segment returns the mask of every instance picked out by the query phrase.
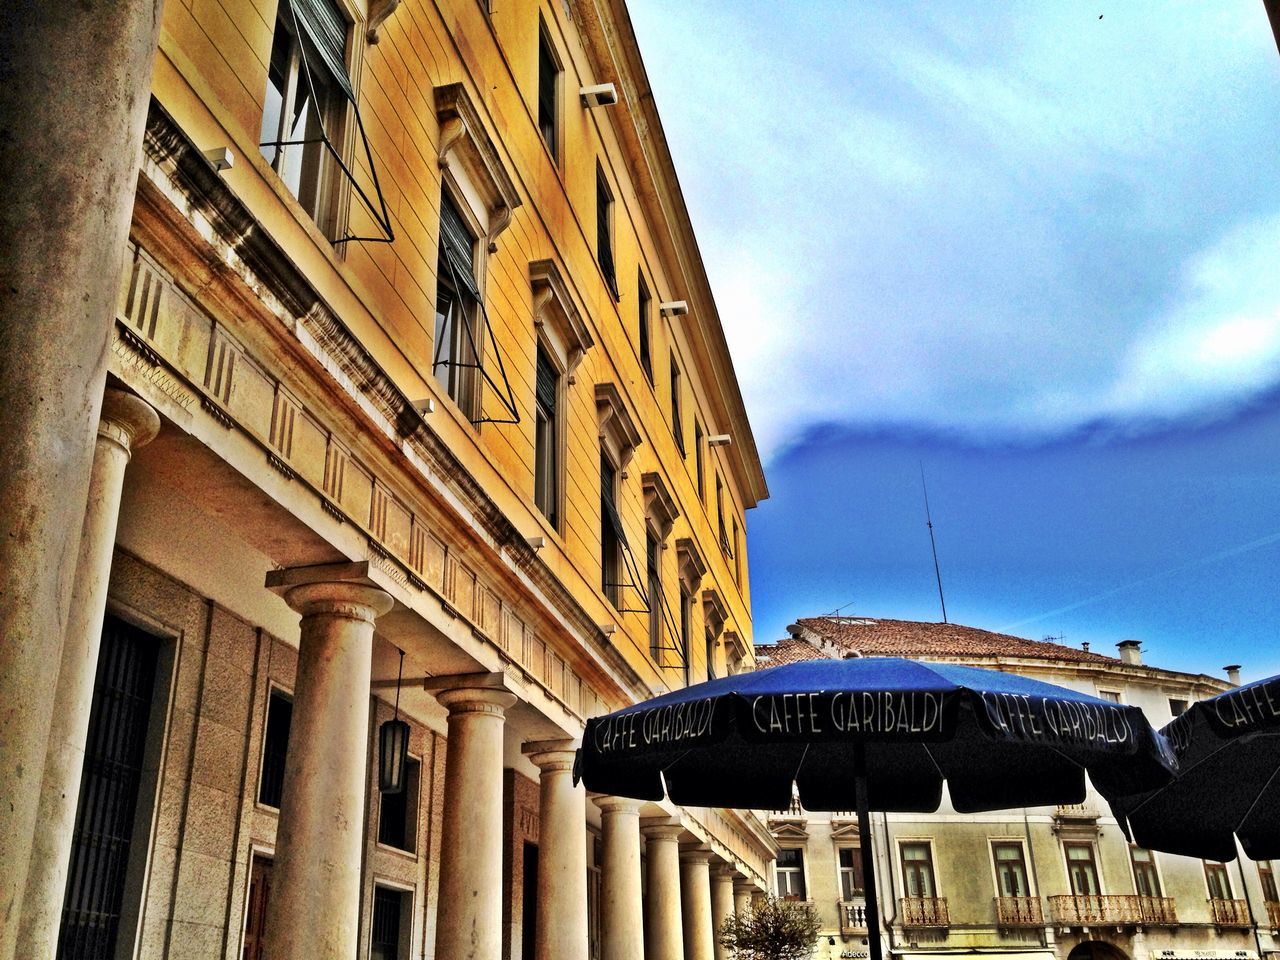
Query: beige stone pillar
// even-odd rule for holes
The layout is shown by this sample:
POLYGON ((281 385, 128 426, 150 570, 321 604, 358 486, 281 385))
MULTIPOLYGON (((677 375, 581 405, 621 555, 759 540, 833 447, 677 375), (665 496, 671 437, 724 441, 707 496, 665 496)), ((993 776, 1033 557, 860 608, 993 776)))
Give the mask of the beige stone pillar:
POLYGON ((679 838, 683 830, 678 824, 667 821, 643 824, 642 832, 646 839, 647 871, 646 883, 645 950, 646 960, 684 960, 683 931, 681 913, 679 838))
POLYGON ((572 773, 577 743, 571 739, 526 743, 522 750, 540 770, 539 851, 537 881, 538 922, 536 926, 535 960, 587 960, 589 945, 586 872, 586 825, 585 788, 573 784, 572 773))
POLYGON ((739 917, 751 911, 754 890, 750 882, 744 879, 739 879, 734 882, 733 888, 734 904, 735 912, 739 917))
MULTIPOLYGON (((502 939, 502 834, 503 730, 506 710, 516 702, 516 697, 505 690, 488 687, 461 687, 437 692, 437 700, 449 710, 435 960, 500 960, 502 939)), ((579 830, 585 830, 584 820, 579 821, 579 830)))
POLYGON ((0 14, 0 61, 5 67, 0 90, 0 182, 5 188, 0 210, 0 502, 0 766, 0 960, 27 955, 18 949, 19 915, 35 837, 43 773, 104 385, 113 311, 125 255, 160 15, 160 0, 120 0, 108 9, 95 4, 8 3, 0 14))
POLYGON ((595 799, 602 812, 602 960, 644 960, 644 918, 642 894, 639 819, 640 801, 612 796, 603 796, 595 799))
POLYGON ((680 854, 680 883, 684 952, 684 960, 714 960, 713 933, 709 868, 711 854, 705 850, 693 849, 680 854))
POLYGON ((154 409, 135 395, 108 388, 104 396, 91 473, 89 494, 56 693, 55 705, 41 788, 39 818, 27 877, 20 922, 19 949, 22 956, 38 958, 55 956, 66 883, 107 594, 125 472, 132 450, 147 444, 159 431, 160 421, 154 409))
POLYGON ((277 831, 272 890, 268 910, 266 955, 273 960, 293 960, 300 957, 348 960, 357 952, 361 896, 361 872, 366 792, 372 650, 375 618, 391 609, 393 599, 380 589, 342 575, 357 576, 362 565, 335 565, 328 567, 276 571, 268 576, 268 585, 280 589, 289 605, 301 614, 301 633, 292 715, 277 831))
POLYGON ((734 895, 734 880, 737 874, 733 867, 721 864, 711 870, 711 910, 714 944, 714 955, 717 960, 730 960, 730 950, 720 943, 720 939, 724 923, 735 912, 734 895))

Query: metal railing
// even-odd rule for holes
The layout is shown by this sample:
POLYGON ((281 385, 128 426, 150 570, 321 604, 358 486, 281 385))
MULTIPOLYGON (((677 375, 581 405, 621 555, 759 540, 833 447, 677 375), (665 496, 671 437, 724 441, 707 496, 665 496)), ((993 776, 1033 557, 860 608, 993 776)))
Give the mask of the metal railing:
POLYGON ((1055 895, 1048 898, 1051 918, 1054 924, 1065 926, 1081 926, 1103 924, 1138 924, 1143 921, 1138 897, 1134 895, 1055 895))
POLYGON ((846 935, 850 934, 863 933, 867 932, 867 921, 865 901, 860 899, 853 901, 840 901, 838 905, 841 933, 846 935))
POLYGON ((1001 927, 1028 927, 1043 926, 1044 922, 1042 906, 1039 897, 994 897, 997 925, 1001 927))
POLYGON ((1165 897, 1139 896, 1139 911, 1143 924, 1157 926, 1174 926, 1178 924, 1176 912, 1175 898, 1165 897))
POLYGON ((1209 899, 1213 922, 1218 927, 1240 927, 1247 928, 1251 925, 1248 907, 1244 900, 1226 899, 1209 899))
POLYGON ((949 926, 949 912, 946 898, 930 897, 900 897, 900 923, 905 928, 936 928, 949 926))

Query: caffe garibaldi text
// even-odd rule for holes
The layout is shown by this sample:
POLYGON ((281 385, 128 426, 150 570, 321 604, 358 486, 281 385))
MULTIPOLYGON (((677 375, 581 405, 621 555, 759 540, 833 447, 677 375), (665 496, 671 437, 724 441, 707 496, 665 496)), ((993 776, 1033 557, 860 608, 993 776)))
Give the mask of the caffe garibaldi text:
POLYGON ((836 740, 855 737, 880 740, 946 741, 952 737, 962 700, 970 700, 991 737, 1070 744, 1086 748, 1092 744, 1110 747, 1137 743, 1127 707, 1010 693, 914 692, 819 691, 802 693, 751 696, 731 695, 657 706, 591 722, 590 741, 601 755, 720 739, 735 729, 745 740, 761 742, 803 739, 836 740))

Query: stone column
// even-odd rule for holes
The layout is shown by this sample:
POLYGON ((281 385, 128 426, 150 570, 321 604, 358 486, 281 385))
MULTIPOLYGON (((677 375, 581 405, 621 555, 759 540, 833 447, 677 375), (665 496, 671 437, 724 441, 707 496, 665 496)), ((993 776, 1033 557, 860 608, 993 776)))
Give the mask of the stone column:
POLYGON ((268 909, 266 956, 274 960, 302 957, 347 960, 356 955, 359 929, 369 730, 371 662, 375 618, 391 609, 394 600, 380 589, 341 575, 357 576, 363 565, 342 565, 271 572, 267 584, 280 589, 289 605, 301 614, 301 638, 277 836, 272 891, 268 909))
POLYGON ((602 960, 644 960, 644 920, 642 894, 639 819, 640 801, 604 795, 595 799, 602 812, 602 960))
POLYGON ((709 869, 710 853, 704 850, 695 849, 680 853, 680 884, 684 950, 685 960, 714 960, 713 934, 709 869))
POLYGON ((534 955, 537 960, 587 960, 589 944, 587 904, 585 788, 573 784, 572 773, 577 743, 573 739, 527 743, 522 750, 540 770, 539 856, 536 881, 538 918, 534 955))
POLYGON ((681 912, 679 844, 682 827, 676 823, 663 821, 644 825, 641 830, 646 839, 647 867, 647 887, 645 929, 645 960, 685 960, 681 912))
POLYGON ((19 930, 20 953, 31 958, 55 956, 67 876, 107 594, 125 472, 132 450, 147 444, 159 431, 160 421, 154 409, 135 395, 108 388, 104 396, 90 479, 90 488, 57 687, 49 744, 41 785, 39 819, 27 876, 19 930))
POLYGON ((160 0, 122 0, 111 4, 8 3, 0 7, 0 182, 6 187, 0 213, 0 435, 0 731, 0 960, 27 955, 17 949, 20 905, 31 858, 47 746, 105 379, 113 309, 123 267, 160 17, 160 0))
POLYGON ((735 913, 740 917, 752 909, 753 888, 749 881, 743 879, 739 879, 734 882, 733 888, 734 904, 735 913))
POLYGON ((734 879, 737 873, 731 866, 720 865, 711 870, 711 912, 714 942, 714 955, 717 960, 730 960, 730 951, 719 942, 724 923, 735 912, 734 895, 734 879))
MULTIPOLYGON (((507 691, 490 687, 461 687, 437 692, 437 700, 449 710, 435 960, 500 960, 502 939, 503 821, 502 813, 503 735, 505 711, 516 702, 516 697, 507 691)), ((585 855, 580 868, 585 872, 585 855)), ((582 819, 578 829, 586 830, 582 819)))

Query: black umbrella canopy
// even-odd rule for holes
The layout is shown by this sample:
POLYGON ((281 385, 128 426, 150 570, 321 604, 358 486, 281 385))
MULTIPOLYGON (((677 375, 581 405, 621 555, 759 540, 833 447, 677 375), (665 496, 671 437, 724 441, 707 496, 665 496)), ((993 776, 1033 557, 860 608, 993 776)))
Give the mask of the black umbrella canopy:
POLYGON ((1127 817, 1134 841, 1148 848, 1210 860, 1229 861, 1237 857, 1236 836, 1250 859, 1261 860, 1280 858, 1280 676, 1259 681, 1194 704, 1161 731, 1178 758, 1178 777, 1158 790, 1112 802, 1118 817, 1127 817))
POLYGON ((1083 801, 1086 791, 1085 774, 1107 798, 1162 787, 1172 776, 1172 757, 1137 709, 1017 675, 952 664, 869 657, 803 661, 698 684, 587 722, 578 771, 587 788, 604 793, 697 806, 782 809, 790 803, 794 783, 804 806, 812 810, 848 809, 857 784, 852 748, 863 752, 868 807, 879 811, 928 812, 938 809, 945 779, 954 808, 966 812, 1083 801))

